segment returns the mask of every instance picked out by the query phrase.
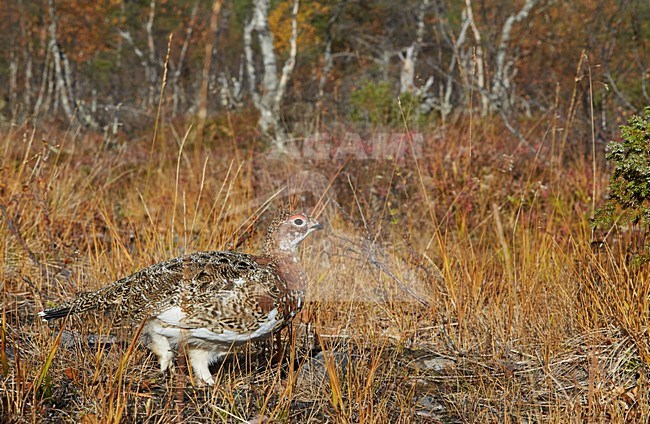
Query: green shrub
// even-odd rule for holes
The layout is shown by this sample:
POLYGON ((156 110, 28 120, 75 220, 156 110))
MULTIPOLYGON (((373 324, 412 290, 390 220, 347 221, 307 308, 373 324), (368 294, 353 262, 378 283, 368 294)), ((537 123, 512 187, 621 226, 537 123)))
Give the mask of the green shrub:
MULTIPOLYGON (((643 115, 631 117, 627 125, 621 127, 622 141, 618 142, 613 141, 608 144, 606 158, 615 167, 609 182, 609 196, 602 207, 595 212, 593 227, 604 225, 611 226, 617 218, 620 224, 634 224, 645 234, 650 228, 650 107, 646 107, 643 115)), ((644 248, 644 252, 634 258, 635 262, 646 263, 650 260, 650 245, 646 242, 644 248)))
POLYGON ((375 124, 388 124, 391 120, 391 112, 393 108, 393 98, 390 85, 386 82, 382 82, 376 83, 371 81, 367 81, 357 89, 352 92, 350 97, 351 107, 350 116, 353 121, 375 124))
POLYGON ((417 113, 417 108, 421 102, 418 96, 406 93, 398 95, 392 92, 391 84, 385 81, 379 82, 367 81, 358 88, 353 91, 350 95, 350 119, 354 122, 368 124, 375 126, 382 125, 403 127, 405 120, 408 127, 418 124, 422 124, 425 117, 417 113))

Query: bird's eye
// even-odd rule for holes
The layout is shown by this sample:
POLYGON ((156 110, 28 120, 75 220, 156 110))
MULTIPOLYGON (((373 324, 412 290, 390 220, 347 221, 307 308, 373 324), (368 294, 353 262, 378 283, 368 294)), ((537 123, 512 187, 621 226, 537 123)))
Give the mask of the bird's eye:
POLYGON ((298 226, 302 226, 304 223, 303 219, 297 218, 295 219, 294 219, 293 223, 298 226))

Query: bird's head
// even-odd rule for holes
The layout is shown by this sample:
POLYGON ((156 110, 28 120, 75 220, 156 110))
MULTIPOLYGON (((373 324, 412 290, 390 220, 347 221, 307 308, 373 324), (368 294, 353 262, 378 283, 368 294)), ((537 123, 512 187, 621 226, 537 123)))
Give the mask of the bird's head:
POLYGON ((323 229, 323 226, 317 221, 306 214, 301 212, 285 212, 280 213, 272 222, 267 232, 265 247, 264 252, 269 255, 285 254, 289 253, 291 254, 295 253, 298 245, 307 235, 314 231, 323 229))

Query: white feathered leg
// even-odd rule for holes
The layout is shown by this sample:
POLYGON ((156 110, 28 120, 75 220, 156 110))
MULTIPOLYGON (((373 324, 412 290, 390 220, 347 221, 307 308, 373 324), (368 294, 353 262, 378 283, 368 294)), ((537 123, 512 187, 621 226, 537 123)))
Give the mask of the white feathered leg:
POLYGON ((143 335, 146 341, 145 344, 158 358, 161 372, 164 373, 169 367, 175 356, 168 338, 159 334, 159 331, 162 327, 157 319, 150 319, 145 325, 143 329, 143 335))
POLYGON ((189 345, 191 346, 187 346, 188 357, 193 369, 195 377, 198 382, 203 382, 211 386, 215 383, 214 379, 209 370, 209 365, 216 362, 221 357, 227 353, 216 346, 211 349, 202 348, 189 345))
POLYGON ((209 370, 212 355, 210 351, 204 349, 188 346, 188 357, 193 369, 196 381, 199 382, 203 382, 211 386, 214 385, 214 380, 209 370))

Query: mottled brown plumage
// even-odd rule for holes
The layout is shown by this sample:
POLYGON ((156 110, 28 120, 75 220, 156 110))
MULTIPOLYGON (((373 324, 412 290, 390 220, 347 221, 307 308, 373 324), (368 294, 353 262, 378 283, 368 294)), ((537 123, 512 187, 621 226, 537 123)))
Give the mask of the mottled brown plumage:
POLYGON ((200 379, 209 384, 215 383, 208 369, 209 364, 227 352, 232 346, 267 337, 285 326, 302 307, 307 279, 297 257, 296 247, 309 233, 323 226, 305 214, 284 212, 277 216, 269 226, 262 256, 258 256, 234 252, 199 252, 158 263, 119 280, 97 291, 84 293, 68 303, 38 313, 46 321, 73 314, 99 311, 112 314, 115 323, 137 326, 145 319, 142 335, 143 341, 158 356, 162 372, 167 369, 179 344, 185 344, 195 373, 200 379))

